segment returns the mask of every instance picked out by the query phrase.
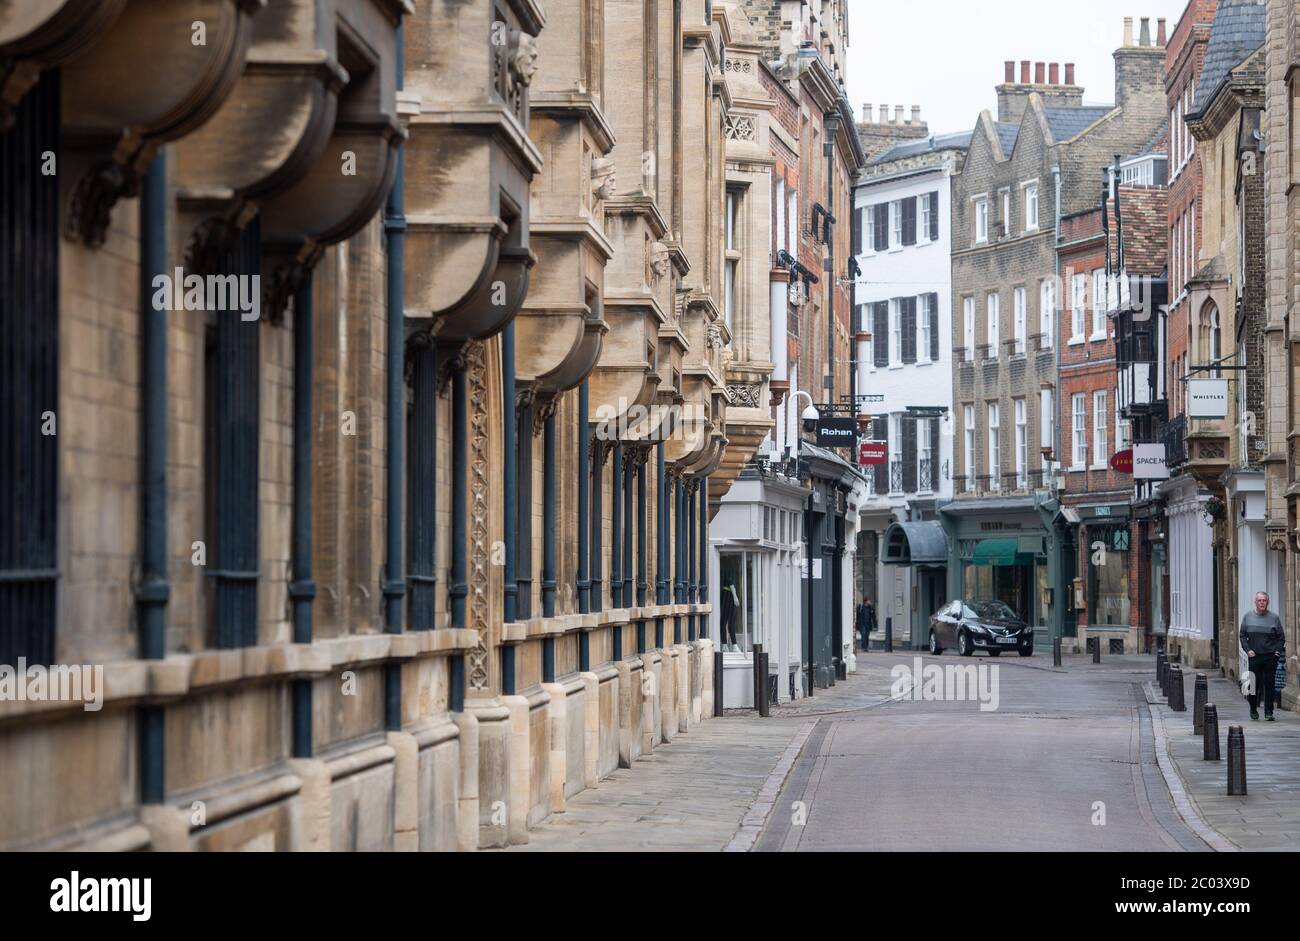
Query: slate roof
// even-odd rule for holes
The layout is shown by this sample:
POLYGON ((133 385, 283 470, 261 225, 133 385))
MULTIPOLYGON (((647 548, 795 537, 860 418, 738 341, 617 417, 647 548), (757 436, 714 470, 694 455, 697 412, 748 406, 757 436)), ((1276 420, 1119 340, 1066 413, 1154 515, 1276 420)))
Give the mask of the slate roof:
POLYGON ((1058 142, 1072 139, 1099 119, 1114 110, 1114 105, 1064 108, 1045 108, 1044 111, 1054 139, 1058 142))
POLYGON ((894 144, 870 162, 874 164, 930 153, 946 149, 967 150, 974 132, 966 131, 941 135, 933 135, 923 140, 904 141, 894 144))
POLYGON ((1165 138, 1168 132, 1169 119, 1165 117, 1154 133, 1137 151, 1133 156, 1147 156, 1153 154, 1166 154, 1167 150, 1165 138))
POLYGON ((1199 80, 1191 110, 1191 114, 1200 114, 1226 80, 1229 72, 1263 44, 1265 40, 1266 12, 1264 0, 1219 0, 1199 80))
POLYGON ((1014 149, 1015 144, 1018 138, 1019 123, 994 122, 1000 146, 1004 157, 1009 157, 1014 149))

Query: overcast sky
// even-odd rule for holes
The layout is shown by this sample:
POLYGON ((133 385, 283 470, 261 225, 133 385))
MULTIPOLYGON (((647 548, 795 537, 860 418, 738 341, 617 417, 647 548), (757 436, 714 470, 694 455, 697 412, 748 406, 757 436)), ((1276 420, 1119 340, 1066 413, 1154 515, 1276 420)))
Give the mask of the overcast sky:
POLYGON ((1076 83, 1084 87, 1084 104, 1113 103, 1114 84, 1113 51, 1122 44, 1124 16, 1133 16, 1135 42, 1142 17, 1150 17, 1153 42, 1157 17, 1165 17, 1170 34, 1186 5, 1185 0, 907 0, 849 0, 848 95, 860 121, 863 103, 880 104, 903 105, 905 116, 918 104, 932 134, 972 129, 981 110, 988 108, 996 118, 995 85, 1003 81, 1004 60, 1016 60, 1018 81, 1020 60, 1076 64, 1076 83))

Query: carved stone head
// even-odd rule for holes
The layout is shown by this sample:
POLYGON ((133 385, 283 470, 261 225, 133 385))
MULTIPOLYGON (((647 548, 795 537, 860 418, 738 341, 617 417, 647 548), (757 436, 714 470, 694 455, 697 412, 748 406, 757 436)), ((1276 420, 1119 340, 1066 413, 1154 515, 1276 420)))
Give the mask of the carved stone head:
POLYGON ((659 283, 668 273, 671 267, 671 262, 667 246, 656 240, 649 244, 647 254, 647 280, 652 288, 658 287, 659 283))
POLYGON ((522 85, 529 85, 538 68, 537 60, 539 55, 537 41, 533 36, 518 29, 510 29, 510 70, 515 81, 522 85))
POLYGON ((615 161, 611 158, 598 158, 592 158, 591 167, 591 184, 594 199, 598 201, 608 199, 615 195, 616 187, 615 161))

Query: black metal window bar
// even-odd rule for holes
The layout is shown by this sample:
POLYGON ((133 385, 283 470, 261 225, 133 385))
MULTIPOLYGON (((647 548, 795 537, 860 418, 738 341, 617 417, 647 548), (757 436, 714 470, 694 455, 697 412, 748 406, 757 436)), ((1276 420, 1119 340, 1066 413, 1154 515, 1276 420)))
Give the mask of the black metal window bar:
MULTIPOLYGON (((257 600, 260 575, 259 534, 260 320, 243 320, 238 311, 215 311, 215 426, 214 431, 215 511, 213 524, 214 545, 209 547, 214 564, 206 573, 215 581, 214 640, 219 649, 257 644, 258 605, 257 600)), ((220 274, 248 277, 260 274, 261 257, 260 218, 254 217, 221 254, 220 274)))
POLYGON ((932 478, 933 470, 933 462, 931 458, 921 458, 919 461, 918 485, 920 491, 925 492, 933 490, 933 482, 932 478))
POLYGON ((56 595, 59 574, 57 548, 58 441, 56 421, 59 369, 58 176, 41 172, 46 153, 60 154, 60 83, 58 71, 47 71, 17 107, 14 126, 0 137, 0 440, 6 444, 0 451, 0 576, 0 664, 15 665, 20 656, 35 664, 49 664, 54 658, 56 595))

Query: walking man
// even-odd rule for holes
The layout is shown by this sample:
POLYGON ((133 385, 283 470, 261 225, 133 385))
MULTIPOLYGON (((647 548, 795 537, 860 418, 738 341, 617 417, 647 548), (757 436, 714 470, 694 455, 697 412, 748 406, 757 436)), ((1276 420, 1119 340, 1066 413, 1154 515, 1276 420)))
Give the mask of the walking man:
POLYGON ((875 612, 873 602, 868 598, 858 605, 856 615, 858 632, 861 636, 861 650, 868 651, 869 635, 875 626, 875 612))
POLYGON ((1283 626, 1279 617, 1269 609, 1269 595, 1263 591, 1256 593, 1254 611, 1243 616, 1239 631, 1240 644, 1249 659, 1249 669, 1255 677, 1249 697, 1251 720, 1259 720, 1258 703, 1262 695, 1267 721, 1274 721, 1274 690, 1277 659, 1284 649, 1285 640, 1283 626))

